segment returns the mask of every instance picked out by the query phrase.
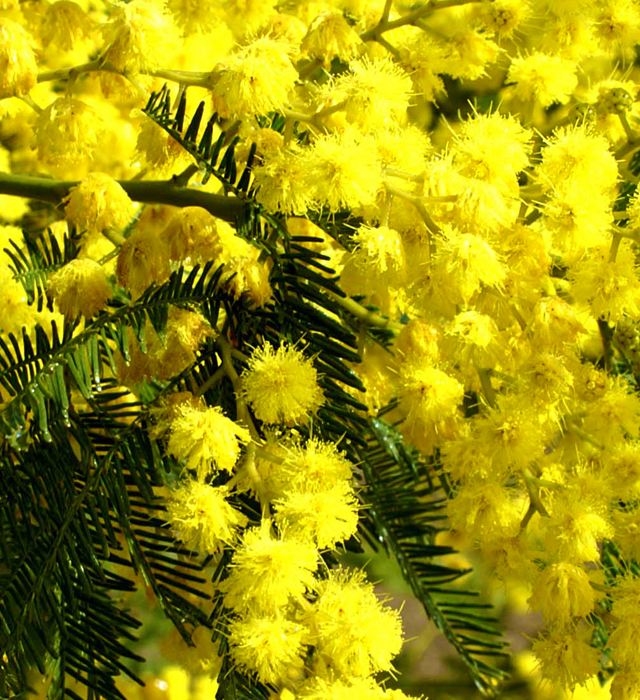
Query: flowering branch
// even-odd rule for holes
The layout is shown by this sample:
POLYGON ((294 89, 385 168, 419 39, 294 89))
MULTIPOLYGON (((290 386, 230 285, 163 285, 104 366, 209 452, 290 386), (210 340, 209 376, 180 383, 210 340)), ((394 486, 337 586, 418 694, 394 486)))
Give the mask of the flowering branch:
MULTIPOLYGON (((170 205, 178 207, 197 206, 205 209, 215 216, 229 222, 235 222, 243 213, 245 203, 241 198, 223 196, 191 188, 176 186, 174 179, 159 181, 146 181, 124 180, 118 182, 131 199, 138 202, 170 205)), ((47 178, 4 173, 0 173, 0 194, 13 195, 58 204, 68 195, 71 188, 79 184, 79 181, 64 181, 47 178)))

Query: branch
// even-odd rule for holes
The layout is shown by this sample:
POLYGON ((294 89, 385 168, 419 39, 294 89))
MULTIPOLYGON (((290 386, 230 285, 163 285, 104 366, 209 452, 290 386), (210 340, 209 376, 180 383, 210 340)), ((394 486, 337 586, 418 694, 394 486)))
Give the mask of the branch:
MULTIPOLYGON (((180 207, 193 206, 202 207, 218 218, 234 223, 242 214, 247 202, 239 198, 214 194, 196 189, 177 186, 171 181, 145 181, 126 180, 118 181, 133 201, 145 203, 164 204, 180 207)), ((47 178, 4 173, 0 172, 0 193, 28 198, 58 204, 68 195, 71 188, 79 184, 79 181, 64 181, 47 178)))

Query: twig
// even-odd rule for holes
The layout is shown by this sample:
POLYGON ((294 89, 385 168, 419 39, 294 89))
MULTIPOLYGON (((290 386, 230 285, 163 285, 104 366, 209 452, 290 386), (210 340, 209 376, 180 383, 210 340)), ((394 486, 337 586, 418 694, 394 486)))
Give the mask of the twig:
MULTIPOLYGON (((145 181, 123 180, 119 182, 131 199, 138 202, 173 205, 178 207, 197 206, 204 208, 216 217, 232 223, 242 216, 246 203, 240 197, 228 197, 190 188, 175 186, 171 180, 157 181, 145 181)), ((41 177, 34 177, 0 172, 0 193, 28 198, 58 204, 68 195, 71 188, 79 184, 79 181, 64 181, 41 177)))
POLYGON ((403 329, 403 324, 383 316, 366 308, 354 300, 348 297, 342 297, 327 290, 327 294, 339 305, 349 313, 368 326, 378 328, 392 330, 396 335, 403 329))

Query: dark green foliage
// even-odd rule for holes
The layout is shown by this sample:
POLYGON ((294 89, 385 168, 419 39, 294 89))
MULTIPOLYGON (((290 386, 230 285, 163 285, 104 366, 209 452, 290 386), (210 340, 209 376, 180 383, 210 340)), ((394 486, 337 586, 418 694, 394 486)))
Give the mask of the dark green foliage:
MULTIPOLYGON (((62 327, 36 328, 34 340, 28 335, 0 337, 0 385, 6 394, 0 425, 0 615, 0 697, 21 696, 27 688, 29 669, 52 673, 50 697, 79 699, 68 679, 80 680, 90 696, 121 700, 116 682, 136 656, 136 620, 127 610, 123 597, 142 581, 187 642, 196 627, 205 625, 225 652, 227 613, 220 598, 207 598, 204 565, 215 564, 213 582, 224 578, 231 554, 226 550, 216 563, 186 551, 167 524, 158 488, 175 481, 182 469, 149 430, 154 405, 176 390, 190 390, 237 419, 233 386, 221 369, 219 345, 211 338, 201 348, 194 364, 175 377, 140 384, 136 400, 117 384, 116 354, 129 361, 132 342, 145 353, 149 327, 164 340, 171 306, 198 311, 233 344, 235 372, 241 374, 251 350, 265 341, 294 343, 316 363, 326 401, 313 423, 296 430, 339 444, 356 467, 362 487, 361 541, 385 550, 396 559, 412 591, 464 661, 481 691, 491 694, 504 674, 489 661, 505 654, 489 605, 479 602, 476 593, 450 584, 469 573, 438 564, 438 557, 455 551, 436 543, 437 533, 448 528, 443 509, 450 489, 437 470, 405 445, 398 430, 380 416, 372 419, 359 399, 364 388, 354 369, 361 361, 362 340, 389 344, 391 330, 370 328, 336 303, 345 296, 326 258, 308 245, 320 240, 290 235, 282 217, 265 212, 255 200, 250 177, 255 147, 242 169, 236 164, 234 134, 224 132, 214 141, 215 115, 204 125, 202 104, 187 125, 185 95, 173 115, 167 88, 150 98, 145 112, 183 145, 207 174, 220 180, 225 192, 246 202, 244 218, 237 223, 238 234, 259 248, 271 266, 272 300, 260 309, 229 294, 222 270, 212 263, 174 272, 165 284, 151 288, 133 302, 118 291, 107 310, 80 327, 78 320, 66 319, 62 327)), ((34 303, 44 304, 46 276, 77 255, 70 238, 62 251, 51 234, 31 241, 26 252, 10 250, 14 272, 34 303)), ((237 670, 227 656, 223 663, 218 698, 229 700, 266 700, 270 692, 237 670)), ((318 214, 314 222, 348 248, 352 219, 318 214)), ((253 523, 260 521, 259 505, 243 494, 237 504, 253 523)), ((282 129, 282 119, 274 114, 270 128, 282 129)), ((213 483, 223 483, 229 476, 221 473, 213 483)), ((335 556, 325 555, 328 565, 335 565, 335 556)), ((355 539, 347 548, 359 549, 355 539)))

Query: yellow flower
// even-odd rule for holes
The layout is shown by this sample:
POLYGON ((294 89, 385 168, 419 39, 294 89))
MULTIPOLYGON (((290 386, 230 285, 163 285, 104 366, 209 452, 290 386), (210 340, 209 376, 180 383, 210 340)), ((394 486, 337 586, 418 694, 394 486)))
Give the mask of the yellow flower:
POLYGON ((610 194, 614 191, 619 179, 618 164, 609 143, 605 137, 591 131, 588 124, 580 124, 570 127, 561 127, 555 131, 541 152, 541 161, 536 170, 536 174, 545 190, 554 189, 564 192, 575 190, 597 191, 610 194), (598 172, 598 178, 593 178, 593 172, 598 172))
POLYGON ((50 165, 63 167, 80 164, 92 159, 95 150, 98 146, 104 129, 103 123, 97 112, 87 104, 71 97, 60 97, 46 107, 38 117, 35 127, 38 156, 41 161, 50 165))
POLYGON ((449 229, 440 244, 436 259, 436 276, 445 293, 452 303, 467 304, 480 289, 483 284, 500 289, 506 277, 506 271, 501 259, 494 249, 483 239, 475 234, 459 232, 453 229, 449 229))
POLYGON ((120 71, 136 74, 143 70, 150 70, 166 63, 170 66, 172 53, 177 47, 177 34, 171 17, 167 12, 163 2, 159 0, 132 0, 127 3, 119 1, 111 11, 111 19, 103 26, 105 54, 105 59, 120 71))
POLYGON ((338 450, 334 443, 322 442, 315 438, 310 438, 303 446, 296 444, 285 449, 283 463, 271 474, 272 486, 275 495, 279 498, 284 497, 290 490, 305 493, 319 493, 329 491, 338 485, 350 482, 352 478, 352 465, 338 450))
POLYGON ((232 471, 239 457, 242 443, 248 443, 251 439, 249 431, 225 416, 220 406, 201 408, 186 405, 177 409, 175 418, 171 421, 170 434, 167 451, 178 459, 185 460, 187 468, 197 470, 198 480, 203 480, 210 473, 217 470, 232 471))
POLYGON ((282 147, 270 151, 262 164, 254 167, 255 186, 257 190, 256 198, 268 209, 273 212, 279 211, 289 215, 303 215, 313 203, 312 193, 305 182, 306 164, 305 150, 295 145, 286 148, 282 147))
POLYGON ((224 601, 226 606, 239 614, 249 614, 257 616, 275 616, 292 602, 301 601, 308 590, 314 587, 315 582, 314 575, 319 563, 318 554, 315 546, 272 534, 270 520, 264 519, 259 527, 254 527, 247 530, 231 561, 229 576, 219 584, 220 590, 225 594, 224 601))
POLYGON ((286 679, 287 674, 296 669, 301 670, 304 664, 302 657, 308 632, 305 626, 279 615, 272 617, 258 617, 249 612, 249 616, 233 620, 229 625, 229 643, 231 656, 241 669, 255 674, 261 683, 280 685, 286 679))
POLYGON ((50 276, 48 282, 48 289, 61 312, 74 319, 79 313, 88 318, 93 316, 106 307, 106 302, 112 295, 112 290, 103 269, 97 262, 85 258, 72 260, 50 276))
POLYGON ((216 67, 213 88, 214 101, 218 110, 230 116, 253 115, 263 115, 273 110, 280 111, 289 103, 289 97, 295 85, 298 74, 287 53, 286 44, 269 37, 259 37, 229 56, 224 62, 216 67))
POLYGON ((477 13, 478 18, 489 32, 495 33, 499 39, 510 38, 515 30, 522 25, 525 20, 529 18, 531 11, 529 0, 489 0, 481 3, 477 13))
POLYGON ((338 569, 329 572, 329 577, 317 583, 318 594, 314 607, 307 613, 308 622, 317 653, 324 664, 328 665, 338 677, 366 677, 382 671, 391 672, 393 659, 399 652, 402 645, 402 626, 399 612, 382 604, 375 594, 372 584, 366 581, 363 572, 338 569))
POLYGON ((350 63, 350 70, 340 75, 328 89, 344 103, 343 108, 350 123, 357 125, 365 131, 376 132, 384 128, 394 127, 406 121, 406 113, 412 92, 412 83, 409 76, 389 58, 375 60, 363 59, 350 63))
POLYGON ((340 133, 324 134, 318 137, 306 155, 308 162, 306 181, 320 203, 327 206, 331 212, 335 212, 343 208, 353 208, 374 204, 378 192, 382 186, 382 175, 376 147, 375 140, 364 137, 352 127, 340 133))
POLYGON ((495 184, 511 184, 516 176, 529 164, 529 155, 532 148, 533 132, 524 128, 513 116, 494 112, 487 114, 474 113, 473 117, 463 122, 459 131, 456 135, 451 151, 454 163, 462 175, 495 184))
POLYGON ((547 624, 551 625, 566 626, 573 617, 585 617, 593 611, 596 599, 596 595, 586 571, 580 566, 567 562, 551 563, 539 574, 533 586, 533 592, 528 602, 532 609, 542 612, 547 624))
POLYGON ((36 85, 37 77, 37 65, 34 50, 34 39, 20 24, 6 17, 0 17, 0 99, 10 97, 26 95, 36 85))
POLYGON ((573 690, 576 684, 582 684, 600 670, 599 658, 600 652, 578 636, 573 628, 557 628, 546 636, 536 639, 533 644, 533 650, 540 663, 543 676, 551 682, 573 690))
POLYGON ((230 289, 232 294, 237 298, 244 294, 259 307, 267 303, 273 294, 269 279, 270 268, 268 262, 260 260, 260 249, 235 234, 230 225, 219 220, 217 227, 220 243, 220 250, 217 260, 218 264, 224 264, 224 274, 222 280, 230 289))
POLYGON ((524 101, 537 101, 544 109, 555 103, 566 104, 579 83, 576 75, 577 65, 569 60, 539 52, 534 52, 527 56, 513 59, 507 75, 507 83, 514 84, 513 93, 516 97, 524 101))
POLYGON ((490 478, 486 481, 476 481, 461 486, 456 497, 447 502, 447 512, 451 520, 451 527, 486 544, 496 539, 501 540, 517 536, 525 510, 521 501, 515 499, 513 490, 501 486, 490 478))
POLYGON ((183 543, 190 549, 202 554, 215 555, 225 547, 233 544, 237 538, 238 530, 245 527, 248 521, 245 515, 227 501, 228 490, 224 487, 214 487, 205 483, 189 479, 179 484, 170 494, 167 505, 168 520, 176 530, 183 543))
POLYGON ((567 489, 553 500, 550 517, 543 520, 542 524, 545 544, 551 557, 578 564, 599 560, 599 551, 598 544, 604 539, 613 537, 614 531, 602 504, 595 504, 576 497, 575 493, 567 489))
POLYGON ((337 57, 346 62, 358 56, 363 45, 356 31, 349 25, 342 12, 334 11, 319 13, 311 23, 307 32, 301 44, 301 51, 312 58, 319 58, 323 60, 324 67, 328 70, 333 59, 337 57))
POLYGON ((153 283, 160 284, 168 279, 170 270, 169 265, 168 251, 155 231, 149 228, 137 228, 131 236, 125 241, 120 250, 117 261, 116 272, 119 283, 126 289, 130 290, 133 298, 137 298, 153 283))
POLYGON ((317 372, 311 359, 307 358, 302 352, 285 343, 276 350, 267 341, 263 346, 255 350, 243 375, 243 392, 258 419, 269 424, 282 423, 289 425, 306 422, 324 403, 324 395, 318 384, 317 372))
POLYGON ((632 243, 626 239, 621 242, 615 261, 608 258, 610 245, 606 244, 592 249, 579 260, 572 264, 569 271, 569 277, 572 282, 571 293, 577 301, 588 305, 594 318, 604 318, 613 322, 620 320, 627 314, 637 318, 640 313, 640 282, 638 276, 636 259, 632 243))
POLYGON ((358 505, 351 487, 345 482, 340 482, 329 490, 316 492, 287 490, 282 497, 274 501, 276 523, 286 529, 287 535, 314 544, 321 550, 332 549, 339 543, 356 534, 358 522, 358 505))
POLYGON ((171 260, 188 263, 205 262, 213 260, 221 254, 221 246, 217 229, 217 220, 205 209, 196 206, 182 207, 173 217, 162 231, 161 236, 167 246, 171 260))
POLYGON ((76 186, 70 189, 69 194, 64 200, 66 218, 78 227, 80 231, 100 232, 106 229, 122 229, 131 221, 135 210, 133 203, 122 187, 111 177, 102 173, 90 173, 76 186))
POLYGON ((418 423, 423 424, 440 422, 456 413, 462 401, 464 393, 463 387, 455 378, 436 368, 424 365, 408 365, 404 366, 401 374, 400 405, 403 412, 407 414, 407 421, 411 423, 418 423))
POLYGON ((88 15, 77 3, 66 0, 59 0, 47 6, 40 31, 40 35, 45 46, 55 46, 56 50, 71 51, 80 42, 90 37, 93 28, 91 20, 88 15))
POLYGON ((613 651, 612 655, 615 662, 620 666, 627 669, 637 669, 638 645, 637 641, 640 634, 640 617, 636 612, 633 616, 620 620, 616 625, 609 637, 609 645, 613 651))

